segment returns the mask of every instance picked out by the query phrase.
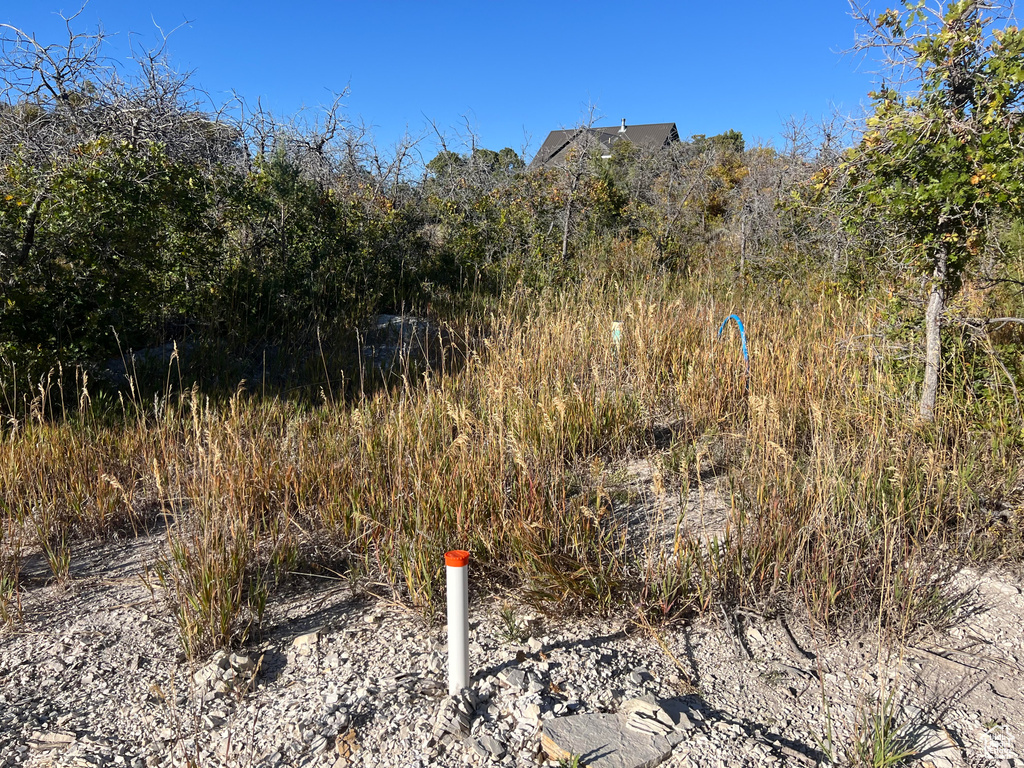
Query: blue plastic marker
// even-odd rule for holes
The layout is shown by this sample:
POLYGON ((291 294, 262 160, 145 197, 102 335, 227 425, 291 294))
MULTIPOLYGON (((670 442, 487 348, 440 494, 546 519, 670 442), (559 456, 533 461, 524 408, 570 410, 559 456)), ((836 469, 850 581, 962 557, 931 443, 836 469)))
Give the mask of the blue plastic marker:
POLYGON ((750 366, 745 329, 742 320, 736 315, 731 313, 722 323, 718 332, 719 340, 730 319, 735 319, 741 336, 742 350, 746 365, 746 372, 749 386, 749 368, 750 366))

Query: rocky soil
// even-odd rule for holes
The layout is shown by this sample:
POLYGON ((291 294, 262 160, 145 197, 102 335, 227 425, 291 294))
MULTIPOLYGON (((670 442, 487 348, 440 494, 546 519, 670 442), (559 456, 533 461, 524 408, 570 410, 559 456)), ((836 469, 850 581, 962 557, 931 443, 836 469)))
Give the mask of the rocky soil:
MULTIPOLYGON (((401 607, 358 594, 347 583, 325 580, 297 583, 274 598, 263 639, 248 648, 191 662, 183 657, 166 603, 145 585, 146 566, 160 557, 165 539, 160 535, 79 547, 68 586, 47 584, 43 562, 28 563, 23 623, 0 633, 0 766, 130 766, 136 768, 183 766, 532 766, 546 763, 541 745, 544 726, 553 719, 619 711, 638 698, 663 703, 682 720, 663 766, 813 765, 851 762, 858 737, 870 732, 872 722, 891 721, 894 747, 913 754, 910 763, 938 766, 1024 766, 1024 597, 1019 579, 1006 572, 962 572, 958 583, 968 598, 953 629, 920 637, 898 648, 881 648, 874 633, 832 639, 815 634, 794 618, 790 625, 746 612, 661 631, 636 626, 628 617, 586 621, 533 613, 476 594, 471 601, 472 689, 456 700, 446 696, 445 628, 401 607)), ((596 747, 583 761, 592 765, 634 765, 628 759, 618 762, 596 747)))

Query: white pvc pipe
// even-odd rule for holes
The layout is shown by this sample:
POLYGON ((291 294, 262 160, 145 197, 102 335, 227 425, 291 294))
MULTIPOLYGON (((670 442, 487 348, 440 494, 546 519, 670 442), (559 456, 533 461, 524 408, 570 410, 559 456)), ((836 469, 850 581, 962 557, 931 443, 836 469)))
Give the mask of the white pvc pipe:
POLYGON ((468 651, 468 568, 469 552, 462 550, 453 550, 445 554, 447 591, 448 654, 449 694, 455 695, 469 686, 468 651))

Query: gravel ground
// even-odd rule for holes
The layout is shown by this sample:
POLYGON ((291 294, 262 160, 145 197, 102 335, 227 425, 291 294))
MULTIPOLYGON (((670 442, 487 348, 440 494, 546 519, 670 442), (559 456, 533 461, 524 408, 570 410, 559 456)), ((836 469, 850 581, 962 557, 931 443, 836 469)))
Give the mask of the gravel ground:
MULTIPOLYGON (((0 631, 0 766, 267 767, 542 765, 541 734, 549 719, 618 711, 639 697, 672 705, 689 725, 662 764, 670 767, 808 765, 852 762, 853 745, 872 720, 891 720, 895 743, 918 765, 1024 767, 1024 600, 1019 579, 1006 572, 961 572, 956 585, 968 598, 952 629, 918 637, 908 646, 880 648, 876 635, 818 637, 794 617, 789 625, 745 612, 664 630, 637 627, 628 617, 585 620, 536 615, 475 594, 471 585, 470 650, 473 687, 457 700, 447 696, 446 629, 396 605, 358 594, 345 582, 311 579, 274 595, 260 643, 195 661, 185 660, 166 603, 142 578, 165 549, 162 534, 77 547, 69 586, 50 585, 42 559, 26 563, 23 624, 0 631)), ((660 492, 654 463, 629 465, 628 502, 622 509, 640 544, 666 545, 680 513, 691 536, 719 536, 728 523, 728 506, 713 484, 701 484, 685 499, 660 492)))
POLYGON ((427 766, 543 764, 539 732, 548 718, 616 711, 625 701, 645 695, 679 701, 693 726, 663 764, 670 766, 813 765, 833 756, 843 763, 862 718, 879 711, 879 697, 923 765, 1021 766, 1024 597, 1018 583, 1005 574, 964 572, 960 582, 973 590, 971 608, 953 630, 896 650, 880 651, 874 637, 818 639, 801 626, 790 627, 749 614, 655 633, 620 619, 580 621, 517 613, 521 638, 511 637, 499 603, 476 597, 471 604, 472 689, 458 701, 446 695, 445 629, 391 604, 358 596, 343 582, 302 583, 275 598, 268 633, 259 645, 190 663, 180 651, 168 611, 140 578, 163 548, 162 536, 81 548, 70 587, 36 584, 24 596, 25 622, 0 636, 0 765, 9 766, 427 766))

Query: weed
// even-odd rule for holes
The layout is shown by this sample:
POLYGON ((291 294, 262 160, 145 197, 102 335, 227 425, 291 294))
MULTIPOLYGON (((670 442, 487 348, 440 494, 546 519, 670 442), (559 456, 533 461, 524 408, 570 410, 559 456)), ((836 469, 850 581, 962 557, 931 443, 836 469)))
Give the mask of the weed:
POLYGON ((787 680, 787 676, 785 672, 775 669, 771 669, 759 674, 760 679, 767 685, 771 687, 776 687, 783 683, 787 680))
MULTIPOLYGON (((442 598, 443 553, 455 545, 473 552, 474 579, 521 600, 554 603, 561 609, 605 613, 629 606, 652 623, 673 621, 736 604, 751 608, 800 601, 819 625, 879 623, 884 631, 904 634, 919 625, 949 620, 949 581, 960 558, 1017 558, 1024 549, 1020 525, 993 530, 980 498, 1015 504, 1024 444, 1013 396, 976 399, 980 364, 993 365, 990 355, 977 355, 972 372, 950 365, 942 416, 935 427, 920 428, 906 380, 877 362, 900 353, 879 331, 879 303, 813 291, 789 301, 725 290, 707 282, 665 278, 645 285, 582 285, 576 292, 516 293, 463 320, 461 335, 441 342, 441 370, 402 369, 346 399, 327 393, 319 403, 254 395, 241 388, 226 398, 183 387, 181 375, 160 377, 161 392, 144 394, 134 378, 116 400, 82 378, 77 397, 57 386, 57 373, 22 384, 0 379, 9 416, 0 439, 0 553, 7 595, 17 595, 18 563, 31 552, 45 555, 56 578, 66 578, 77 539, 141 530, 159 511, 168 522, 168 554, 158 569, 188 649, 236 643, 258 631, 274 587, 301 563, 310 569, 344 567, 429 613, 442 598), (656 522, 641 495, 609 492, 603 468, 617 466, 668 447, 658 483, 696 490, 702 508, 713 489, 727 501, 728 529, 707 544, 687 537, 682 513, 670 540, 639 541, 630 525, 656 522), (715 334, 726 303, 750 328, 750 375, 715 334), (611 319, 624 323, 620 349, 607 344, 611 319), (871 339, 867 347, 849 344, 850 338, 871 339)), ((329 356, 316 359, 316 375, 359 382, 355 370, 336 375, 329 356)))
POLYGON ((8 626, 20 621, 22 616, 18 577, 17 573, 6 573, 0 572, 0 626, 8 626))
POLYGON ((501 608, 499 614, 502 624, 502 631, 504 639, 511 644, 519 644, 525 642, 529 637, 529 632, 526 626, 520 622, 518 617, 514 609, 510 604, 504 603, 501 608))
POLYGON ((853 765, 874 768, 889 768, 903 764, 916 753, 914 740, 910 735, 905 723, 900 723, 896 718, 894 693, 882 697, 871 706, 861 711, 855 730, 852 747, 848 756, 849 762, 853 765))
POLYGON ((22 530, 11 516, 5 520, 0 520, 0 627, 8 626, 21 621, 22 613, 20 582, 21 553, 23 542, 22 530))
POLYGON ((183 646, 192 659, 209 649, 244 643, 254 631, 259 629, 266 606, 268 588, 264 576, 258 571, 254 572, 251 554, 235 532, 209 529, 200 534, 185 534, 178 530, 169 533, 170 558, 157 564, 155 573, 160 584, 170 596, 183 646))

